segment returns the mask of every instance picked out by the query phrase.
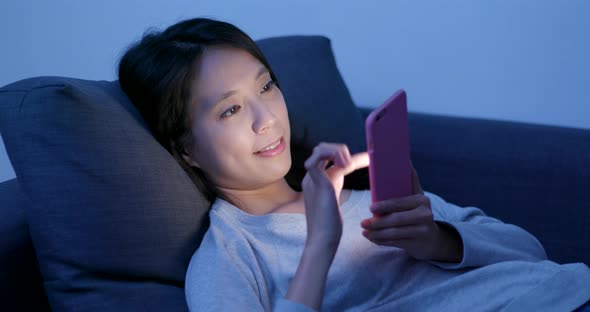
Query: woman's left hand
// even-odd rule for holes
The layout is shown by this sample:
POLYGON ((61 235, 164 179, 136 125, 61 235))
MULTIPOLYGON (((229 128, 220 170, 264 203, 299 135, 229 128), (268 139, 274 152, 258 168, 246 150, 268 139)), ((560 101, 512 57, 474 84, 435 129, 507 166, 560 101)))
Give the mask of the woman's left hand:
POLYGON ((362 221, 361 225, 364 229, 363 235, 377 245, 392 246, 404 249, 408 254, 417 259, 451 262, 459 262, 462 258, 462 241, 458 233, 453 228, 434 221, 433 215, 429 198, 425 196, 419 181, 416 171, 412 167, 413 173, 413 195, 405 197, 392 199, 374 203, 371 207, 374 217, 362 221))

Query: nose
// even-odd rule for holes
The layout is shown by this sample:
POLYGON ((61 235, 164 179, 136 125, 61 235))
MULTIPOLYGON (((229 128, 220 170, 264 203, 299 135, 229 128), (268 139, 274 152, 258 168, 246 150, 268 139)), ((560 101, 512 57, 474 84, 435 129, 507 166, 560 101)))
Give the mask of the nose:
POLYGON ((270 103, 258 102, 250 106, 254 108, 254 120, 252 126, 254 133, 261 133, 267 130, 272 128, 277 121, 277 117, 276 116, 269 107, 270 103))

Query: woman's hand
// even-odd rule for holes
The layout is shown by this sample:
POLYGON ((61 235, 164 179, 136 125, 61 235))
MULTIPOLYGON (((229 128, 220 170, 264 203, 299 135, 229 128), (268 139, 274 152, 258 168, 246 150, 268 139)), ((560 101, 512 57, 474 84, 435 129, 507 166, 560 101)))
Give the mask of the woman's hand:
POLYGON ((451 262, 459 262, 462 258, 462 241, 458 233, 452 228, 434 221, 429 198, 425 196, 416 173, 413 167, 413 195, 405 197, 392 199, 374 203, 371 207, 374 217, 362 221, 361 226, 365 229, 362 234, 375 244, 403 248, 409 255, 421 260, 431 260, 451 262))
POLYGON ((296 272, 287 291, 286 298, 293 301, 301 303, 311 308, 319 311, 322 304, 327 274, 333 260, 342 234, 342 220, 339 208, 339 200, 345 176, 357 169, 368 166, 369 158, 366 152, 351 156, 346 145, 338 144, 321 143, 315 147, 311 156, 306 160, 305 165, 307 172, 303 179, 302 184, 306 213, 307 231, 307 240, 296 272), (333 162, 332 166, 326 168, 329 162, 333 162))
POLYGON ((318 241, 322 243, 338 244, 342 234, 342 221, 339 209, 340 199, 340 194, 343 188, 344 176, 358 169, 367 167, 369 163, 368 152, 363 152, 351 156, 347 146, 343 144, 321 143, 315 147, 311 156, 306 160, 305 165, 307 172, 303 179, 302 184, 306 213, 308 241, 318 241), (332 166, 326 168, 329 162, 333 162, 332 166))

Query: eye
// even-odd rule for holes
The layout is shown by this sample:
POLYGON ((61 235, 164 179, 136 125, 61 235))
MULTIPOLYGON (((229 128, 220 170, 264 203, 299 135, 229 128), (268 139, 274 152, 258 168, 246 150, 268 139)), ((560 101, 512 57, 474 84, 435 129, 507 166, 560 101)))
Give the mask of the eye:
POLYGON ((261 93, 264 93, 269 91, 272 90, 275 84, 275 81, 273 80, 271 80, 263 86, 261 93))
POLYGON ((233 115, 238 112, 241 108, 241 106, 237 105, 233 105, 233 106, 224 112, 220 117, 222 118, 229 117, 233 115))

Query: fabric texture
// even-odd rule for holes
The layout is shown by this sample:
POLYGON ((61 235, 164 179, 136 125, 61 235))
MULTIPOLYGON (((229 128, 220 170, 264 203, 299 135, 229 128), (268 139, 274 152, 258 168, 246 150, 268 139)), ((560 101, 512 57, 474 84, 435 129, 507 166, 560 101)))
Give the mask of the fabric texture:
MULTIPOLYGON (((523 229, 488 216, 476 207, 460 207, 445 201, 435 194, 425 193, 430 199, 435 220, 448 224, 456 229, 463 240, 464 256, 461 262, 456 264, 416 260, 399 248, 375 245, 362 236, 361 221, 373 215, 370 211, 371 197, 369 191, 353 191, 350 198, 340 206, 344 225, 344 233, 327 277, 322 310, 333 311, 570 311, 590 299, 590 269, 582 263, 560 265, 547 260, 543 248, 535 238, 523 229)), ((305 244, 306 220, 303 214, 276 213, 259 216, 250 215, 221 199, 217 199, 210 212, 211 225, 199 249, 192 258, 186 278, 186 294, 190 311, 234 311, 246 306, 249 311, 270 311, 280 307, 282 311, 304 311, 304 306, 284 298, 291 280, 294 276, 305 244)))

